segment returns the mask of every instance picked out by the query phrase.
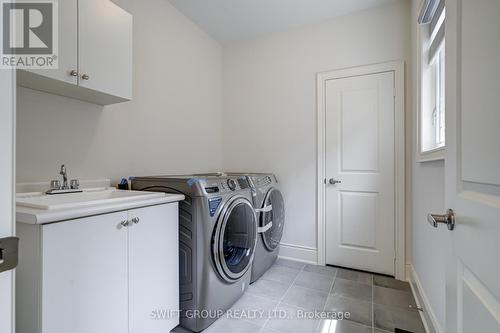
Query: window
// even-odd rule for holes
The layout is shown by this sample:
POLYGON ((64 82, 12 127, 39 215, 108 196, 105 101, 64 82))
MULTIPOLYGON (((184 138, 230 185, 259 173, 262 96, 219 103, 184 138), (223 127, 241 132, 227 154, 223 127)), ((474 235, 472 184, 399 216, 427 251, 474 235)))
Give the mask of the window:
POLYGON ((419 92, 419 114, 418 118, 419 134, 419 153, 422 159, 436 159, 443 158, 442 151, 445 145, 445 32, 444 28, 445 24, 445 11, 444 0, 423 0, 422 9, 419 19, 419 92))
POLYGON ((445 143, 445 98, 444 100, 445 93, 444 89, 445 79, 445 73, 444 68, 445 64, 444 51, 444 47, 442 47, 437 56, 434 64, 435 68, 436 75, 435 104, 433 115, 433 125, 436 132, 435 135, 435 145, 438 147, 443 147, 445 143))

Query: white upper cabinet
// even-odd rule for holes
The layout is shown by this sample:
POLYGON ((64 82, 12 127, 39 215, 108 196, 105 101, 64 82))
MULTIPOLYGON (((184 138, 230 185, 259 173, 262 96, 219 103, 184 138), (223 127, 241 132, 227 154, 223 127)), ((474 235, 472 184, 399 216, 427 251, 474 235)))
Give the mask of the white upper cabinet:
POLYGON ((132 15, 109 0, 66 0, 58 2, 58 69, 34 70, 18 70, 18 84, 25 87, 78 99, 102 105, 124 102, 132 99, 132 36, 133 20, 132 15))
POLYGON ((78 14, 79 22, 78 28, 79 36, 79 82, 80 86, 99 91, 128 100, 132 99, 132 16, 128 13, 110 1, 96 0, 79 0, 78 14))
POLYGON ((58 2, 58 22, 59 26, 58 33, 58 69, 49 69, 43 70, 39 69, 35 70, 29 70, 28 72, 61 81, 76 85, 78 82, 78 77, 77 73, 78 69, 78 57, 77 53, 78 49, 78 39, 77 24, 78 18, 77 16, 78 0, 65 0, 58 2))

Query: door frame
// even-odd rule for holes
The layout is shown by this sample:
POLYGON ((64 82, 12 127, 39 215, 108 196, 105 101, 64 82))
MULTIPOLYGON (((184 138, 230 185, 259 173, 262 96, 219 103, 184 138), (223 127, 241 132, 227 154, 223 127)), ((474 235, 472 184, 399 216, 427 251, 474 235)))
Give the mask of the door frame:
POLYGON ((346 68, 317 73, 317 199, 317 261, 319 265, 325 265, 326 243, 325 185, 324 180, 326 176, 325 167, 325 160, 326 116, 325 103, 326 93, 325 88, 327 80, 338 79, 394 71, 395 83, 394 91, 395 99, 395 221, 395 265, 394 269, 396 279, 406 280, 405 271, 405 248, 406 244, 405 221, 405 116, 405 84, 404 61, 391 61, 382 63, 346 68))
MULTIPOLYGON (((0 112, 6 112, 0 118, 8 120, 0 122, 1 133, 0 134, 0 145, 5 145, 2 149, 10 150, 8 156, 2 156, 8 164, 10 159, 10 168, 0 170, 0 183, 2 187, 2 191, 10 191, 10 201, 11 209, 10 213, 11 219, 8 221, 0 220, 0 223, 5 223, 7 230, 11 229, 11 237, 16 234, 15 229, 16 225, 15 220, 15 191, 16 135, 16 69, 0 69, 1 81, 0 86, 7 89, 2 91, 2 97, 0 100, 0 112)), ((10 304, 11 310, 11 321, 10 325, 13 333, 15 332, 15 270, 2 273, 1 274, 10 274, 11 281, 10 285, 12 298, 6 302, 10 304)), ((3 193, 1 196, 3 201, 4 196, 3 193)))

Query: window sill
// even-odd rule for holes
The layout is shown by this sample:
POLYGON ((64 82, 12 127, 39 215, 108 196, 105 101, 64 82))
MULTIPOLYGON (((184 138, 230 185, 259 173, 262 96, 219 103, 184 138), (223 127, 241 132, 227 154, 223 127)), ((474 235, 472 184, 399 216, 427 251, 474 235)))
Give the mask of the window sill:
POLYGON ((432 150, 430 150, 425 152, 417 153, 416 160, 419 163, 423 163, 427 162, 444 160, 445 158, 445 151, 446 147, 442 147, 436 148, 432 150))

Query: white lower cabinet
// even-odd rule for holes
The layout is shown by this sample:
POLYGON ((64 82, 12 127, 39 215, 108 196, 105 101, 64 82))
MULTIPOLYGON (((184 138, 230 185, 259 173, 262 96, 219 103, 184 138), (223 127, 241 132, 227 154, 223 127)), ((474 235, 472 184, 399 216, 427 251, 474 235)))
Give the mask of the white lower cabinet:
POLYGON ((130 219, 139 218, 139 222, 130 228, 128 236, 129 280, 129 333, 160 332, 164 333, 168 332, 179 323, 178 316, 171 317, 155 318, 160 313, 166 314, 173 309, 172 314, 179 309, 179 291, 178 250, 179 246, 178 239, 178 203, 139 209, 129 212, 130 219), (157 216, 175 216, 175 221, 169 218, 168 223, 157 216))
POLYGON ((42 332, 72 332, 76 333, 93 332, 127 332, 128 305, 128 285, 127 280, 128 262, 126 253, 127 249, 127 230, 118 230, 120 222, 127 219, 127 211, 41 226, 42 251, 42 332))
POLYGON ((176 313, 179 307, 178 254, 178 209, 177 202, 125 211, 44 225, 31 225, 18 223, 18 233, 21 239, 20 254, 21 261, 17 274, 17 333, 24 333, 143 333, 168 332, 178 324, 178 316, 155 319, 153 313, 176 313))

